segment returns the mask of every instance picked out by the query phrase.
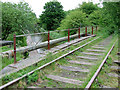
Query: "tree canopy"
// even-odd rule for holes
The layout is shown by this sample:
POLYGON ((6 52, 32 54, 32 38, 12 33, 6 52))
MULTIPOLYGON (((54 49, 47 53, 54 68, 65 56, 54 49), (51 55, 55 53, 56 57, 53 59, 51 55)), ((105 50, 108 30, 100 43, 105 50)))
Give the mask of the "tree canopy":
POLYGON ((74 28, 87 25, 87 21, 86 14, 79 10, 76 10, 72 11, 68 14, 64 20, 62 20, 60 27, 62 29, 74 28))
POLYGON ((81 6, 79 3, 79 6, 80 10, 81 10, 85 13, 89 15, 90 14, 96 10, 98 10, 98 8, 97 4, 93 4, 92 2, 85 3, 87 2, 83 2, 81 6))
POLYGON ((34 26, 36 22, 36 16, 32 11, 28 4, 29 3, 25 3, 21 2, 17 4, 6 2, 3 3, 2 1, 2 39, 7 39, 8 35, 14 32, 14 33, 18 33, 21 34, 27 30, 32 32, 34 30, 34 26))
POLYGON ((65 14, 63 10, 63 7, 60 2, 56 1, 49 1, 51 2, 47 2, 44 7, 45 11, 44 10, 41 16, 40 14, 40 23, 43 25, 41 25, 44 29, 49 30, 54 30, 59 27, 61 20, 64 18, 65 14))

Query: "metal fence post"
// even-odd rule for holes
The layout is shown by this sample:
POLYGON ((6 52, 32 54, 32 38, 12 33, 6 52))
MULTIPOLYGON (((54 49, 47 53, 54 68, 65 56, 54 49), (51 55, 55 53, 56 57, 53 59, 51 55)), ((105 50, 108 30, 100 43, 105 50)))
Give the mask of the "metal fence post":
POLYGON ((68 43, 70 41, 69 38, 70 33, 70 29, 68 29, 68 43))
POLYGON ((17 63, 16 58, 16 35, 14 33, 14 39, 13 37, 14 41, 14 64, 16 64, 17 63))
POLYGON ((50 46, 49 41, 50 40, 49 31, 48 32, 48 50, 50 50, 50 46))
POLYGON ((87 25, 85 31, 85 36, 87 36, 87 25))
POLYGON ((78 33, 78 38, 80 38, 80 28, 79 26, 78 33))
POLYGON ((93 34, 93 25, 92 27, 92 36, 93 34))

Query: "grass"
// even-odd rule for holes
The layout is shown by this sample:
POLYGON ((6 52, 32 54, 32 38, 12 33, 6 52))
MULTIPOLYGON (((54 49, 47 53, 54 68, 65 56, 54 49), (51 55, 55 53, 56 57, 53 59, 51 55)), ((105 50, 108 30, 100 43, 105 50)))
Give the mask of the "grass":
MULTIPOLYGON (((1 66, 2 64, 2 69, 7 66, 14 63, 14 58, 10 58, 10 60, 8 57, 4 57, 3 59, 2 57, 2 62, 1 66)), ((16 57, 17 55, 16 59, 17 61, 21 60, 24 56, 22 54, 18 53, 16 53, 16 57)))
POLYGON ((0 47, 1 51, 2 52, 9 51, 7 50, 12 50, 13 48, 13 46, 7 45, 8 46, 4 46, 0 47))
POLYGON ((98 80, 94 82, 91 88, 100 88, 100 86, 106 86, 116 88, 118 88, 118 78, 114 77, 111 77, 106 74, 109 73, 113 72, 113 70, 109 67, 113 65, 114 66, 118 66, 112 62, 114 61, 112 60, 117 60, 118 58, 116 54, 118 51, 118 41, 115 45, 115 46, 112 51, 107 60, 107 63, 105 63, 102 69, 96 79, 98 80))
MULTIPOLYGON (((43 60, 38 63, 37 64, 36 66, 34 65, 31 66, 17 72, 18 73, 13 73, 8 76, 6 76, 2 78, 3 84, 7 83, 7 82, 11 81, 12 78, 12 80, 18 77, 23 75, 28 72, 34 69, 43 65, 48 62, 49 62, 54 59, 60 56, 65 53, 67 53, 67 51, 62 52, 64 51, 62 51, 56 55, 52 56, 52 55, 50 52, 47 57, 47 58, 43 60), (3 80, 6 78, 7 78, 7 80, 3 80), (10 77, 11 79, 9 80, 10 77)), ((82 43, 81 43, 77 46, 81 45, 86 42, 92 39, 86 39, 88 40, 86 40, 82 43)), ((91 38, 93 39, 95 38, 91 38)), ((74 46, 74 48, 75 48, 75 47, 74 46)), ((52 64, 51 63, 51 65, 52 65, 52 64)))
MULTIPOLYGON (((81 88, 79 86, 70 84, 66 84, 59 82, 54 81, 49 79, 44 75, 49 74, 54 72, 55 74, 56 70, 58 72, 62 70, 60 69, 59 68, 58 70, 57 65, 61 64, 62 65, 70 64, 68 63, 67 63, 65 59, 62 59, 60 60, 56 62, 55 62, 39 71, 37 71, 33 73, 35 75, 33 75, 35 79, 33 80, 32 81, 32 77, 30 74, 28 77, 21 80, 17 83, 10 87, 15 87, 24 88, 30 85, 35 85, 37 83, 43 83, 43 85, 38 85, 41 87, 62 87, 62 85, 66 87, 66 88, 69 87, 77 87, 81 88)), ((43 65, 48 62, 49 62, 54 59, 68 52, 68 50, 72 50, 81 45, 82 45, 87 42, 95 38, 90 38, 86 40, 85 40, 81 43, 80 43, 76 46, 71 46, 67 49, 63 51, 61 51, 58 53, 54 55, 53 56, 50 52, 47 56, 46 59, 45 59, 41 61, 35 65, 33 65, 17 72, 18 73, 13 73, 8 76, 6 76, 2 78, 3 84, 4 84, 18 77, 19 77, 32 70, 43 65)), ((80 50, 80 51, 84 51, 86 49, 102 40, 103 39, 99 39, 90 44, 81 49, 80 50)), ((94 71, 90 73, 92 74, 88 75, 91 76, 86 80, 87 82, 94 73, 95 71, 95 68, 98 68, 96 67, 92 67, 94 68, 90 70, 94 71)), ((87 83, 82 86, 82 87, 86 87, 85 86, 87 83)), ((66 58, 70 58, 68 55, 66 58)), ((76 54, 76 53, 77 52, 73 53, 76 54)), ((99 61, 98 65, 100 63, 99 61)))

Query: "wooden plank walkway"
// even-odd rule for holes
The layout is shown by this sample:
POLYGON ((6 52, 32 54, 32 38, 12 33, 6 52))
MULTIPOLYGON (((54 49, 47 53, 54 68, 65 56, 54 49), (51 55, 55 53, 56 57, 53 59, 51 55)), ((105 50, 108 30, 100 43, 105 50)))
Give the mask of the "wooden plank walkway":
POLYGON ((63 77, 52 75, 47 75, 47 78, 49 78, 53 80, 62 82, 67 83, 78 85, 80 85, 84 82, 82 81, 72 79, 70 79, 63 77))

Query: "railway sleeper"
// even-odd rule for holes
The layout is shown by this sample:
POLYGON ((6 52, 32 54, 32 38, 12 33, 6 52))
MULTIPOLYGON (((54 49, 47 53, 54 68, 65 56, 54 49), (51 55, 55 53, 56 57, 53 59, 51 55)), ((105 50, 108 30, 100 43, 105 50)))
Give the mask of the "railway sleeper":
POLYGON ((78 85, 80 85, 85 82, 83 81, 73 79, 69 79, 67 78, 54 75, 46 75, 47 77, 48 78, 53 80, 62 82, 67 83, 78 85))
POLYGON ((68 61, 68 62, 76 64, 89 65, 96 65, 93 63, 82 61, 75 60, 72 60, 68 61))
POLYGON ((102 53, 98 53, 88 52, 81 52, 82 54, 95 56, 104 55, 102 53))
POLYGON ((98 60, 98 58, 97 57, 93 57, 81 56, 77 56, 75 57, 85 59, 94 60, 98 60))
POLYGON ((92 48, 99 49, 103 49, 104 51, 105 47, 96 46, 92 46, 92 48))
POLYGON ((85 72, 89 72, 89 70, 87 69, 82 69, 79 67, 67 66, 60 66, 62 65, 58 66, 62 69, 68 70, 71 71, 83 72, 87 73, 85 72))
POLYGON ((95 49, 87 49, 87 51, 98 52, 105 52, 105 50, 101 50, 95 49))
POLYGON ((119 74, 115 73, 108 73, 108 76, 113 77, 120 77, 119 74))

